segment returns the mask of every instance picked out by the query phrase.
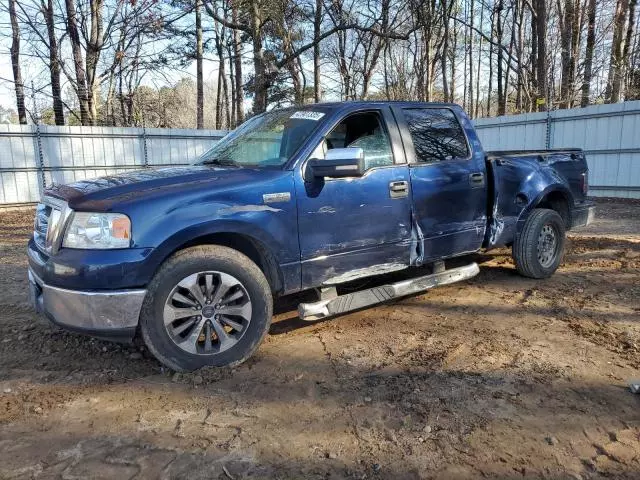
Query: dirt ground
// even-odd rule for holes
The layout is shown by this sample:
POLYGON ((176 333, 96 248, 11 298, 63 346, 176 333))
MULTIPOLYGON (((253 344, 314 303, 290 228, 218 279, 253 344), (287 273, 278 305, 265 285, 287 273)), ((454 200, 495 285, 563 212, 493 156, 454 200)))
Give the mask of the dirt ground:
POLYGON ((515 272, 507 249, 476 256, 482 271, 475 279, 314 325, 296 320, 294 298, 279 302, 271 334, 253 359, 236 369, 204 370, 187 376, 166 371, 142 348, 116 345, 64 332, 40 320, 27 305, 25 244, 32 227, 32 210, 0 212, 0 478, 188 478, 192 479, 291 478, 551 478, 555 479, 640 478, 640 396, 629 392, 626 381, 640 375, 640 203, 600 202, 597 223, 572 234, 564 265, 549 281, 522 279, 515 272))

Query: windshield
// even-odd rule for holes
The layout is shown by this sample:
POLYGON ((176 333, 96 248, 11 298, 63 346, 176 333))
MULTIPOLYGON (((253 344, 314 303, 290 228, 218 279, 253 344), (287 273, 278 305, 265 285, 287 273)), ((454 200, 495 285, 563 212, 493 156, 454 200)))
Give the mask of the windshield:
POLYGON ((195 163, 201 165, 205 164, 262 167, 280 167, 288 161, 313 132, 327 112, 325 108, 317 107, 312 110, 304 110, 286 109, 269 112, 252 118, 227 135, 199 158, 195 163))

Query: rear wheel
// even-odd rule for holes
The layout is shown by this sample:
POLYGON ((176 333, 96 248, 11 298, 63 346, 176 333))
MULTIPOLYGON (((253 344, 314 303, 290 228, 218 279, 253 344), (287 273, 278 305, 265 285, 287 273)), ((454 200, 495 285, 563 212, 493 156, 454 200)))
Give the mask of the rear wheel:
POLYGON ((529 216, 520 234, 513 245, 513 256, 518 272, 524 276, 539 279, 550 277, 558 268, 563 258, 565 242, 565 226, 562 218, 555 210, 545 209, 535 209, 529 216))
POLYGON ((140 325, 142 336, 149 349, 162 363, 175 370, 188 371, 207 366, 229 366, 241 363, 255 351, 268 331, 272 314, 272 298, 269 285, 263 273, 249 258, 230 248, 218 246, 199 246, 180 251, 165 262, 150 284, 141 314, 140 325))

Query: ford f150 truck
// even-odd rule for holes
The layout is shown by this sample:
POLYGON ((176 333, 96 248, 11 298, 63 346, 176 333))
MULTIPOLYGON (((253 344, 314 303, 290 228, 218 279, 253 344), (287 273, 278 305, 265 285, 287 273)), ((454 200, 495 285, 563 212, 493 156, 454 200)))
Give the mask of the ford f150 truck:
POLYGON ((445 260, 483 250, 510 245, 518 273, 533 278, 548 278, 562 261, 566 229, 589 223, 595 209, 587 199, 588 168, 581 150, 513 152, 485 152, 468 117, 459 106, 448 104, 401 102, 359 102, 312 105, 271 111, 254 117, 224 137, 191 166, 142 170, 48 188, 36 210, 34 234, 28 245, 30 293, 34 306, 58 326, 100 337, 129 340, 138 332, 150 350, 162 363, 176 370, 238 364, 254 352, 269 329, 274 297, 314 288, 318 294, 317 302, 299 304, 299 316, 307 321, 327 317, 474 276, 479 271, 476 263, 446 269, 445 260), (358 279, 423 266, 404 280, 340 294, 336 286, 358 279))

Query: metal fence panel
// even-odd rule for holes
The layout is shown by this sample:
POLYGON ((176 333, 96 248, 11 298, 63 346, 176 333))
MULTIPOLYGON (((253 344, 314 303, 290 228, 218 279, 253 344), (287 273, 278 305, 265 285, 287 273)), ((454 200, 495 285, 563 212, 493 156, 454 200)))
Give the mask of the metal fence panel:
POLYGON ((41 197, 43 184, 66 183, 158 165, 186 165, 194 160, 227 132, 212 130, 124 128, 104 127, 93 127, 0 125, 0 205, 7 205, 37 202, 41 197))
MULTIPOLYGON (((113 174, 148 166, 179 165, 190 163, 227 132, 210 130, 93 127, 0 125, 0 205, 37 202, 41 196, 43 183, 67 183, 87 178, 113 174)), ((533 149, 578 147, 586 150, 590 171, 591 192, 595 195, 640 198, 640 101, 592 106, 586 108, 479 119, 474 121, 485 150, 533 149)))
POLYGON ((554 148, 581 148, 586 151, 590 172, 591 195, 600 196, 610 196, 628 198, 640 198, 640 100, 616 104, 591 106, 583 108, 492 118, 477 119, 475 122, 478 133, 485 149, 492 150, 554 148))

